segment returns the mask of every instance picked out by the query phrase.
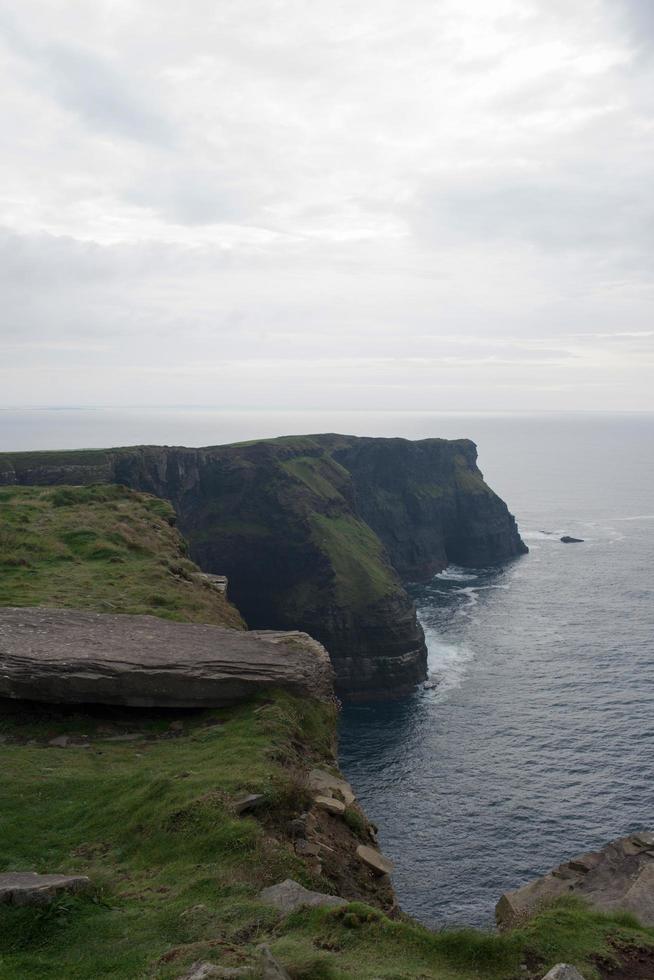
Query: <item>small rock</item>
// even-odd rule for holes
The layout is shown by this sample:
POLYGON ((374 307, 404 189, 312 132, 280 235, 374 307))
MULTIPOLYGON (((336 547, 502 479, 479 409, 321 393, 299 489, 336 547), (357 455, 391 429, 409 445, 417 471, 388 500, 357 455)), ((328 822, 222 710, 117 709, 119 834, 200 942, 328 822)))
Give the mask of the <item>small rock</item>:
POLYGON ((295 850, 298 855, 308 857, 315 857, 320 855, 321 851, 321 845, 302 839, 298 839, 295 844, 295 850))
POLYGON ((584 543, 584 539, 580 539, 567 535, 565 535, 560 538, 561 543, 584 543))
POLYGON ((228 980, 250 976, 252 971, 245 967, 223 967, 213 963, 207 962, 196 962, 191 966, 189 971, 179 978, 179 980, 207 980, 207 978, 215 978, 215 980, 228 980))
POLYGON ((332 797, 322 796, 316 796, 314 802, 318 807, 334 815, 342 816, 345 812, 346 808, 343 802, 332 797))
POLYGON ((64 735, 60 735, 49 740, 48 745, 55 747, 61 747, 63 748, 68 747, 70 740, 68 736, 64 735))
POLYGON ((265 798, 262 794, 250 794, 235 801, 234 806, 235 812, 240 815, 254 810, 261 805, 265 798))
POLYGON ((391 874, 394 867, 393 862, 386 858, 379 852, 373 848, 366 845, 359 845, 355 851, 360 860, 376 874, 380 876, 386 874, 391 874))
POLYGON ((178 720, 175 720, 169 724, 169 730, 173 732, 182 733, 184 732, 184 725, 182 721, 178 720))
POLYGON ((303 906, 318 907, 340 907, 348 904, 346 900, 341 897, 308 890, 290 878, 282 882, 264 889, 259 894, 259 898, 263 903, 271 906, 286 914, 291 912, 303 906))
POLYGON ((573 966, 566 964, 558 964, 545 975, 544 980, 584 980, 582 974, 573 966))
POLYGON ((276 960, 267 946, 263 945, 260 948, 263 969, 262 976, 262 980, 291 980, 290 976, 281 964, 276 960))
POLYGON ((290 821, 288 826, 289 834, 292 839, 303 838, 306 836, 306 827, 307 821, 306 814, 301 815, 301 816, 290 821))

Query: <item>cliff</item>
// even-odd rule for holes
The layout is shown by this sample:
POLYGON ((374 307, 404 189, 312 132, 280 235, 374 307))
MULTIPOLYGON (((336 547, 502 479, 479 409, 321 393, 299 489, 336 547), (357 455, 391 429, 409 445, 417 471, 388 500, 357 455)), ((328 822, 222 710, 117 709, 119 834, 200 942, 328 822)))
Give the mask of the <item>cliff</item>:
POLYGON ((194 560, 206 571, 227 574, 232 598, 251 628, 302 629, 327 646, 334 664, 339 693, 353 699, 406 693, 426 676, 426 652, 423 633, 402 580, 426 579, 449 563, 482 565, 502 561, 527 551, 506 506, 486 485, 476 465, 475 445, 468 441, 357 438, 328 434, 195 449, 176 447, 138 447, 100 451, 0 455, 0 483, 37 484, 115 482, 171 500, 194 560))

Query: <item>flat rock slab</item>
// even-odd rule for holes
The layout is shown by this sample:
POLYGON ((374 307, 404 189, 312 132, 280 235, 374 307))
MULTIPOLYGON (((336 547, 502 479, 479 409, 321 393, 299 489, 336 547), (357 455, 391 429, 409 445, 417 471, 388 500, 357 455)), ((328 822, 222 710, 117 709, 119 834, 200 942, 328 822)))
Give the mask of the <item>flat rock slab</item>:
POLYGON ((501 930, 513 928, 533 916, 545 905, 564 895, 577 895, 602 912, 628 911, 635 915, 643 925, 654 926, 654 833, 640 832, 610 843, 599 851, 583 854, 571 859, 544 876, 502 896, 496 906, 496 921, 501 930))
POLYGON ((82 890, 90 885, 90 879, 85 876, 69 876, 53 874, 39 874, 31 872, 0 873, 0 903, 9 903, 22 906, 27 905, 42 905, 48 903, 59 894, 63 892, 76 892, 82 890))
POLYGON ((210 625, 176 623, 150 616, 103 614, 76 610, 36 608, 0 608, 0 697, 63 703, 98 703, 153 707, 209 707, 229 705, 254 695, 267 688, 281 688, 307 697, 330 698, 333 674, 328 655, 323 646, 303 632, 241 631, 210 625))
POLYGON ((263 903, 271 906, 287 914, 302 906, 319 907, 342 907, 349 903, 341 897, 308 890, 290 878, 282 882, 264 889, 259 894, 259 898, 263 903))
POLYGON ((357 857, 364 864, 375 874, 379 876, 392 873, 394 866, 393 862, 387 858, 374 848, 366 845, 359 845, 356 850, 357 857))

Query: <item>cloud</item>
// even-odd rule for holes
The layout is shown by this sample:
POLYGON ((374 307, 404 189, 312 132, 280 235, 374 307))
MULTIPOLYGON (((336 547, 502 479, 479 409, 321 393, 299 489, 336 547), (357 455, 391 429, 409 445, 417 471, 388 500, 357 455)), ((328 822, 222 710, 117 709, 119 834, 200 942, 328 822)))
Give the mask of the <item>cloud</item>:
POLYGON ((32 391, 38 400, 201 403, 399 408, 551 408, 652 407, 651 374, 653 109, 651 65, 637 39, 650 37, 648 6, 629 2, 541 0, 413 0, 361 0, 359 4, 198 0, 193 16, 173 0, 131 0, 85 5, 25 0, 4 15, 5 63, 0 109, 7 140, 0 161, 0 274, 3 296, 2 398, 14 404, 32 391))

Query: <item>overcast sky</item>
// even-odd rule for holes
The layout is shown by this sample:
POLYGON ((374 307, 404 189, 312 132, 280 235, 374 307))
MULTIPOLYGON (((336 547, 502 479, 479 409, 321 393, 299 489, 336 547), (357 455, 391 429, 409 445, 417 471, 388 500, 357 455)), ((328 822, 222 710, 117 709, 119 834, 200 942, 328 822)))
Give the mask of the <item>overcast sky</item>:
POLYGON ((0 332, 0 405, 180 404, 259 409, 654 410, 654 179, 654 2, 648 0, 177 0, 0 0, 0 226, 2 313, 0 332))

